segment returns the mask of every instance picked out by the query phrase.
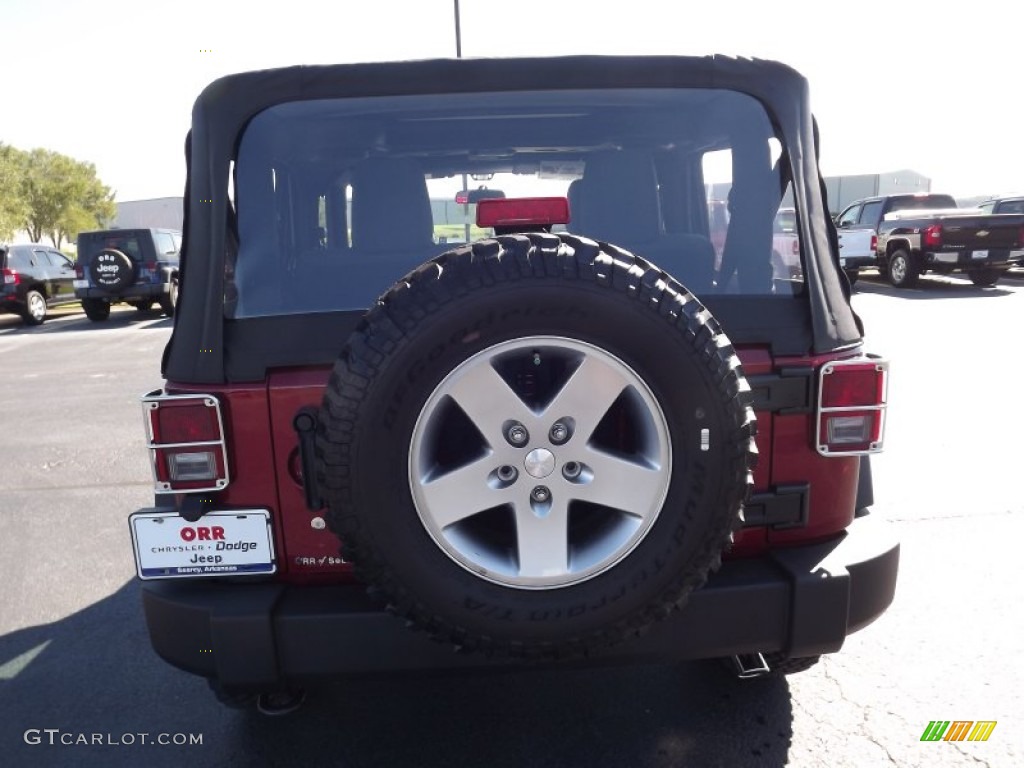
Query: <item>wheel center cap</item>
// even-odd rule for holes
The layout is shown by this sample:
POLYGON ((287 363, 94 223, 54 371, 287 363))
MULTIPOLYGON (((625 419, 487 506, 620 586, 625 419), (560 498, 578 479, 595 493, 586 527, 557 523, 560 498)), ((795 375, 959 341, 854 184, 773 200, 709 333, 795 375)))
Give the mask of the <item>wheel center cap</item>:
POLYGON ((550 451, 543 448, 537 448, 527 454, 524 463, 525 469, 528 474, 533 477, 539 479, 546 477, 554 471, 555 465, 555 455, 550 451))

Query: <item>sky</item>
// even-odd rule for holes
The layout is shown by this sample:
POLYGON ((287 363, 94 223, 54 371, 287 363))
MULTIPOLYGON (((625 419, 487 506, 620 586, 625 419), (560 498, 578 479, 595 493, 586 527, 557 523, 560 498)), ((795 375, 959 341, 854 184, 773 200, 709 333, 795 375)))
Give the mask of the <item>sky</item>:
MULTIPOLYGON (((864 0, 850 4, 824 0, 630 0, 618 3, 574 0, 460 0, 463 57, 547 56, 577 54, 727 54, 773 59, 790 64, 808 78, 822 142, 821 168, 828 175, 914 170, 932 179, 932 190, 960 197, 1024 193, 1024 100, 1019 80, 1024 3, 983 6, 903 0, 864 0)), ((182 195, 185 176, 183 146, 195 98, 208 83, 224 74, 279 66, 455 57, 454 0, 289 0, 280 3, 228 0, 0 0, 0 142, 25 150, 41 146, 95 164, 100 180, 115 190, 119 201, 182 195)))

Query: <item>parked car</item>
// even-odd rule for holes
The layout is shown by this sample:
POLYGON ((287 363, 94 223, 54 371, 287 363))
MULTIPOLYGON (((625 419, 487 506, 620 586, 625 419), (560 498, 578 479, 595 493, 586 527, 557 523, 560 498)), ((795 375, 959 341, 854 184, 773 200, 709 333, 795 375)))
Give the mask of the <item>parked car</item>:
MULTIPOLYGON (((773 243, 772 262, 774 280, 802 280, 802 268, 800 260, 799 239, 795 208, 783 207, 775 215, 773 223, 773 243)), ((715 273, 720 272, 727 233, 729 228, 729 214, 727 201, 710 199, 707 201, 709 237, 715 252, 715 273)))
POLYGON ((1024 241, 1024 216, 994 215, 982 214, 976 209, 959 209, 951 196, 943 194, 897 194, 864 199, 851 204, 839 216, 838 223, 842 261, 848 271, 874 265, 896 287, 911 287, 920 275, 930 271, 939 274, 966 273, 976 285, 993 286, 1006 271, 1020 260, 1024 241), (873 247, 870 259, 864 252, 867 242, 873 247))
POLYGON ((1024 254, 1024 214, 980 214, 968 210, 928 211, 903 210, 888 214, 879 227, 876 255, 880 266, 893 286, 902 287, 912 286, 920 275, 930 271, 939 274, 965 273, 977 286, 993 286, 1012 267, 1019 264, 1024 254))
POLYGON ((77 240, 78 255, 76 269, 75 294, 81 301, 86 314, 94 322, 108 319, 112 303, 126 302, 141 311, 148 311, 156 302, 168 316, 172 315, 177 301, 179 257, 181 233, 175 230, 142 228, 105 230, 80 233, 77 240))
POLYGON ((0 313, 15 313, 21 315, 27 325, 37 325, 44 322, 49 308, 77 302, 73 286, 75 275, 73 262, 65 255, 51 246, 40 244, 28 244, 8 245, 0 244, 0 273, 2 280, 0 287, 0 313))
POLYGON ((773 228, 773 250, 772 261, 775 279, 794 280, 803 280, 800 256, 800 243, 795 208, 780 208, 774 219, 773 228))
POLYGON ((780 63, 725 57, 558 57, 401 62, 282 69, 222 77, 199 97, 193 112, 180 306, 162 363, 163 385, 142 398, 157 503, 132 514, 129 526, 151 644, 168 663, 206 678, 222 702, 280 712, 301 701, 301 689, 329 677, 488 667, 727 658, 744 677, 803 671, 883 613, 894 596, 900 547, 874 512, 869 459, 882 448, 888 364, 867 352, 836 253, 818 170, 801 148, 815 146, 806 79, 780 63), (517 195, 478 202, 475 222, 488 236, 455 248, 437 240, 430 190, 448 196, 463 177, 482 178, 517 195), (717 271, 702 169, 708 152, 732 153, 732 209, 717 271), (788 189, 793 200, 802 281, 776 279, 772 222, 788 189))
POLYGON ((1024 197, 1006 197, 1004 198, 996 198, 985 201, 978 205, 978 209, 985 213, 996 214, 1024 214, 1024 197))
POLYGON ((902 193, 856 200, 835 217, 840 247, 840 262, 851 282, 855 283, 862 268, 878 268, 877 251, 878 227, 885 215, 891 212, 906 209, 943 209, 956 207, 956 200, 951 195, 932 193, 902 193))

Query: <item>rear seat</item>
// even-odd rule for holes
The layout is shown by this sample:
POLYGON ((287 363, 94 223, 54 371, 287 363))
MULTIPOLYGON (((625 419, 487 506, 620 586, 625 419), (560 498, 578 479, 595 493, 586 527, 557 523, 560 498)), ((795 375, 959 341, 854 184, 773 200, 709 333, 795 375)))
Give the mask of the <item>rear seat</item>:
POLYGON ((680 233, 665 233, 662 224, 656 175, 650 155, 634 150, 598 153, 587 159, 583 177, 570 188, 572 222, 570 228, 573 232, 622 247, 652 262, 669 273, 691 290, 700 291, 712 288, 715 254, 711 242, 703 236, 680 233))
POLYGON ((351 249, 336 253, 326 252, 313 258, 303 258, 297 265, 294 276, 308 292, 313 310, 365 306, 413 268, 447 248, 433 243, 433 220, 425 177, 414 161, 402 158, 376 158, 361 162, 353 169, 351 222, 352 232, 351 249))

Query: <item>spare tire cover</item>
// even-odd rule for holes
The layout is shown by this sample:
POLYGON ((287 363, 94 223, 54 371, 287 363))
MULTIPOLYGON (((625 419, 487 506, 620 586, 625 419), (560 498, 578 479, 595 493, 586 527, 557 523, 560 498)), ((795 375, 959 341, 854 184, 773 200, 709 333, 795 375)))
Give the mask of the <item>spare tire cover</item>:
POLYGON ((134 283, 135 267, 130 257, 123 252, 115 249, 104 249, 94 256, 89 268, 91 277, 94 285, 109 292, 114 292, 125 289, 134 283))
POLYGON ((616 247, 569 235, 509 235, 458 248, 422 265, 392 287, 363 318, 334 366, 320 411, 317 441, 318 483, 328 508, 328 521, 358 573, 407 622, 463 649, 530 658, 565 657, 632 637, 682 604, 715 566, 741 520, 755 457, 753 412, 737 355, 716 321, 694 296, 656 266, 616 247))

